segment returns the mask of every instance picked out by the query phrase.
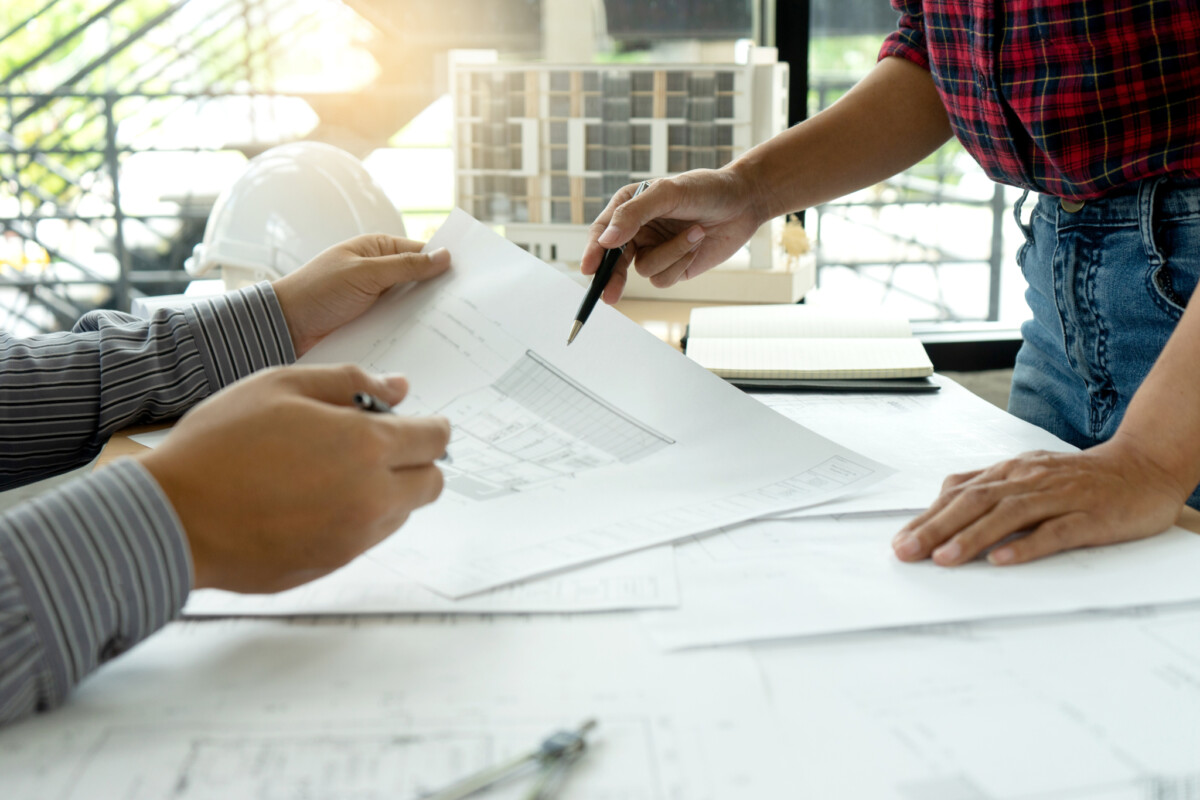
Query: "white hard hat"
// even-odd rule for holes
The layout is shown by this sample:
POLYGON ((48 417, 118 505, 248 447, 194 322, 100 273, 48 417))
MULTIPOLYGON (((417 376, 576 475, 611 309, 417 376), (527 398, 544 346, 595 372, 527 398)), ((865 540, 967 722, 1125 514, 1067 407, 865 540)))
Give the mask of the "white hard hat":
POLYGON ((329 246, 364 233, 382 233, 405 236, 402 216, 355 156, 333 146, 315 142, 295 142, 271 148, 249 161, 243 175, 219 195, 208 219, 202 243, 197 245, 184 267, 196 277, 220 266, 229 288, 278 277, 298 268, 329 246))

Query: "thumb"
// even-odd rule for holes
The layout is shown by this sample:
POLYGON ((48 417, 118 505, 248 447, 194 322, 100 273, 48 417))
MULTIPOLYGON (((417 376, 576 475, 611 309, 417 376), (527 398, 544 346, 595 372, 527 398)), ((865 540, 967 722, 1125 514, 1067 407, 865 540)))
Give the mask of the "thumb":
POLYGON ((346 406, 353 405, 355 393, 363 392, 371 394, 390 405, 396 405, 404 399, 408 390, 408 382, 403 376, 397 375, 388 376, 372 375, 353 363, 328 366, 292 366, 279 370, 280 379, 286 387, 296 394, 329 404, 346 406))
MULTIPOLYGON (((675 210, 678 204, 679 188, 669 179, 659 179, 650 184, 641 194, 624 201, 614 211, 608 226, 597 239, 599 245, 611 249, 628 243, 644 225, 653 220, 667 215, 675 210)), ((631 193, 636 189, 636 185, 629 185, 620 191, 631 193)))
POLYGON ((443 273, 450 268, 450 252, 443 247, 428 253, 409 253, 389 254, 373 257, 367 259, 372 268, 372 276, 379 286, 380 292, 393 286, 415 281, 427 280, 443 273))

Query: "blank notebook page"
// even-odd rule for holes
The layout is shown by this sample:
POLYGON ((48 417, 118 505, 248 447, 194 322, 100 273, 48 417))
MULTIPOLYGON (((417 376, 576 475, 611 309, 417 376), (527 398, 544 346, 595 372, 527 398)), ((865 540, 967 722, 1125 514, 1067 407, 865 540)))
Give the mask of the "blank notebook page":
POLYGON ((698 307, 691 312, 689 326, 689 340, 704 338, 805 338, 809 337, 830 338, 868 337, 873 338, 911 337, 911 327, 906 319, 882 314, 874 315, 852 314, 815 310, 802 304, 698 307))
POLYGON ((825 339, 769 338, 703 338, 689 340, 687 355, 709 370, 724 378, 784 378, 807 379, 883 378, 925 377, 932 374, 933 367, 920 341, 911 338, 847 338, 825 339))

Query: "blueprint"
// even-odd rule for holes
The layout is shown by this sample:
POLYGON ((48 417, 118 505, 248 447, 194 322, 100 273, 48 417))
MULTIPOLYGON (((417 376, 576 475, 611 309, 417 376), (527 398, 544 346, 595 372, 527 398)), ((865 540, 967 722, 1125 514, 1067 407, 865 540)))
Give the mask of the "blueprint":
MULTIPOLYGON (((550 733, 594 717, 598 723, 591 747, 570 776, 567 796, 580 800, 722 800, 748 796, 779 797, 782 756, 755 663, 748 652, 711 653, 687 659, 686 668, 646 643, 628 617, 590 616, 564 620, 421 618, 306 625, 246 620, 175 624, 89 679, 62 710, 0 730, 0 785, 6 800, 201 800, 303 798, 411 800, 477 770, 530 749, 550 733)), ((519 797, 526 783, 488 798, 519 797)))
POLYGON ((751 518, 806 506, 860 490, 891 474, 891 469, 787 420, 718 379, 607 306, 596 309, 582 334, 568 350, 565 337, 583 288, 461 212, 454 213, 426 247, 446 247, 452 256, 452 270, 437 279, 389 293, 362 317, 329 336, 300 360, 309 363, 352 362, 379 373, 405 373, 412 387, 398 414, 446 414, 453 426, 449 463, 442 464, 447 488, 438 502, 413 514, 400 533, 369 552, 372 560, 454 598, 668 542, 751 518))
POLYGON ((786 728, 789 749, 803 762, 791 797, 907 800, 1188 800, 1200 791, 1200 610, 1195 605, 1175 610, 1135 609, 1123 612, 1021 623, 961 624, 755 647, 772 699, 781 717, 793 721, 786 728))
POLYGON ((561 613, 673 607, 680 603, 673 548, 667 544, 564 572, 510 585, 459 600, 451 600, 399 575, 370 558, 363 557, 321 579, 275 594, 243 594, 211 589, 192 591, 184 608, 184 616, 293 616, 297 615, 414 613, 429 614, 496 613, 561 613))

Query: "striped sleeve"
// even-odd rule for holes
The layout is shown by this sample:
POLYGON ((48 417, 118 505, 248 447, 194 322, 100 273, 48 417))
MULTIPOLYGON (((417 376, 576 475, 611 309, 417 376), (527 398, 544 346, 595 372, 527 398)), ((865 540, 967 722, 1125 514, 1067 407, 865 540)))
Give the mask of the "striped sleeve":
POLYGON ((180 611, 191 585, 190 551, 178 519, 158 485, 136 461, 124 459, 18 506, 0 519, 0 725, 60 704, 75 684, 102 663, 122 653, 171 620, 180 611))
POLYGON ((263 283, 243 290, 203 300, 185 309, 160 309, 149 321, 110 311, 93 312, 82 318, 73 331, 20 340, 0 332, 0 490, 27 483, 88 463, 114 432, 131 425, 174 419, 204 397, 259 369, 294 362, 294 351, 279 304, 269 284, 263 283))

